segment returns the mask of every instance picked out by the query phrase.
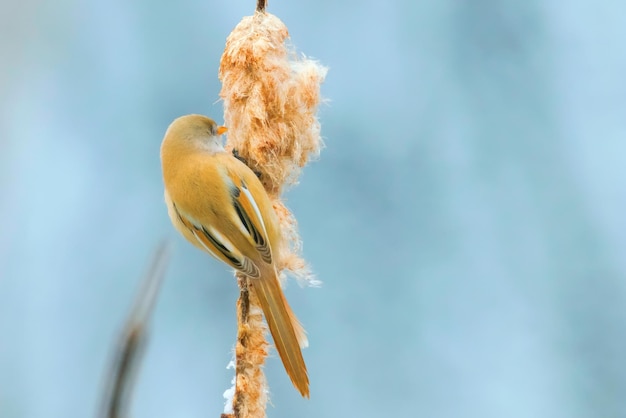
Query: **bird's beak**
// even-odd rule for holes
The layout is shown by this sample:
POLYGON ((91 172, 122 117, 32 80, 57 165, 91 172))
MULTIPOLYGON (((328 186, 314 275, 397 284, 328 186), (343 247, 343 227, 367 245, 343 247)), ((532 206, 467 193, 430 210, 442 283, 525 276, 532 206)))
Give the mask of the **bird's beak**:
POLYGON ((217 129, 217 135, 221 135, 225 133, 228 130, 227 127, 223 126, 219 126, 217 129))

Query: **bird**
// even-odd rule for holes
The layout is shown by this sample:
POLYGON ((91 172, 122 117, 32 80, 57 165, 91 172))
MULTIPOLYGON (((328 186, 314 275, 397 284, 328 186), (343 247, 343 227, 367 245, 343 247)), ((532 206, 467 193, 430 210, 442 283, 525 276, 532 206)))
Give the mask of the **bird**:
POLYGON ((220 136, 228 130, 207 116, 195 114, 178 117, 169 126, 162 141, 160 152, 165 198, 169 217, 173 225, 190 243, 248 277, 253 291, 257 296, 277 350, 290 380, 303 397, 309 398, 309 379, 301 348, 308 346, 306 333, 290 307, 280 286, 276 264, 282 238, 278 218, 268 195, 256 174, 245 164, 224 149, 220 136))

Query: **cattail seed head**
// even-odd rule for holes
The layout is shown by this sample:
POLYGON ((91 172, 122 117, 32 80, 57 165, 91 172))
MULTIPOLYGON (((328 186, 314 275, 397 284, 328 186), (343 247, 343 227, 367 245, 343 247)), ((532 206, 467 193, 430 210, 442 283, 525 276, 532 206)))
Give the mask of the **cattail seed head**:
POLYGON ((219 70, 219 77, 222 83, 221 97, 224 103, 224 118, 228 131, 227 149, 236 151, 246 162, 251 169, 260 174, 260 178, 266 190, 274 202, 274 207, 280 220, 285 244, 275 252, 279 253, 278 270, 288 269, 298 277, 308 280, 309 284, 316 284, 305 262, 299 256, 300 243, 295 219, 280 200, 280 195, 284 187, 296 183, 301 169, 313 157, 318 155, 322 146, 319 122, 316 115, 321 99, 320 86, 328 70, 316 61, 298 55, 286 45, 289 35, 287 28, 280 19, 266 12, 257 12, 252 16, 246 17, 236 26, 227 39, 219 70))

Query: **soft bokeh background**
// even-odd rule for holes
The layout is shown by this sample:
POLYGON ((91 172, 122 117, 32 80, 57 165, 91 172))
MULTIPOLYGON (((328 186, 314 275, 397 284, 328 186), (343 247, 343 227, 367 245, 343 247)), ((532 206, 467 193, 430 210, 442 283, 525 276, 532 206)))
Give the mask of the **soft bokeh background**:
MULTIPOLYGON (((626 49, 625 4, 620 1, 583 2, 495 0, 292 2, 274 0, 268 8, 288 25, 295 46, 331 67, 322 93, 332 101, 320 111, 327 146, 319 161, 306 168, 300 185, 288 193, 288 203, 299 219, 305 255, 325 284, 322 289, 303 289, 292 283, 286 292, 309 332, 311 346, 305 353, 312 380, 312 400, 300 400, 274 354, 267 367, 272 396, 271 417, 626 417, 626 49)), ((141 369, 132 411, 134 417, 217 417, 222 410, 222 392, 230 386, 232 371, 226 370, 235 336, 236 284, 226 269, 179 238, 170 226, 163 203, 158 149, 168 122, 187 112, 222 116, 217 69, 225 38, 242 16, 251 14, 254 1, 85 1, 1 0, 0 19, 0 417, 81 418, 96 414, 105 369, 122 323, 157 241, 166 236, 175 240, 175 251, 154 317, 150 343, 141 369)))

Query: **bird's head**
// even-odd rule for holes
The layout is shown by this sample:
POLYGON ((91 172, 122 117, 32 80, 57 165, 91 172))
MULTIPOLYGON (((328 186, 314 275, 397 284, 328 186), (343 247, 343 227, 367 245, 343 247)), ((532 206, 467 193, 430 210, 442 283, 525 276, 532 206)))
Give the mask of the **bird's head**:
POLYGON ((180 117, 172 122, 167 131, 164 140, 164 144, 167 142, 175 146, 188 147, 190 146, 199 150, 203 149, 212 152, 216 152, 223 151, 223 145, 220 136, 228 130, 223 126, 218 126, 216 122, 212 119, 202 115, 193 114, 180 117))

